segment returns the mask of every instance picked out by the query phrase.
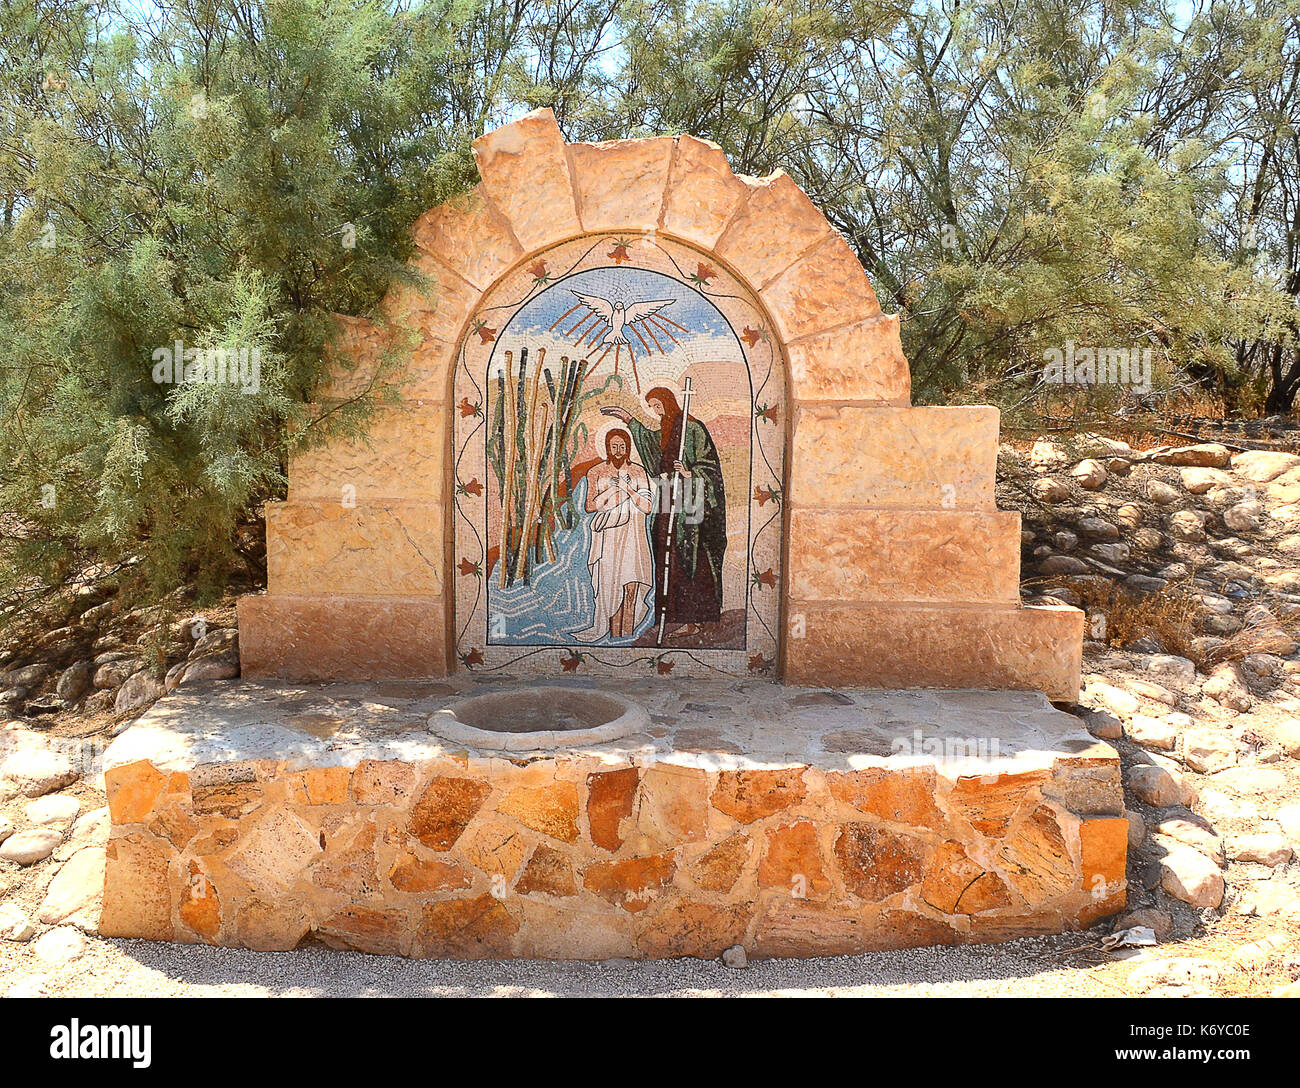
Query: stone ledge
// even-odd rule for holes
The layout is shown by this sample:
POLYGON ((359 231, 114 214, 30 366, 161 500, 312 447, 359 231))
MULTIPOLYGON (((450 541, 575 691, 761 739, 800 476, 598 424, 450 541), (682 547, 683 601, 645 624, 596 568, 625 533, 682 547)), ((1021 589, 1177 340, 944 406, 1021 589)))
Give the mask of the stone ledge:
POLYGON ((388 501, 440 502, 444 491, 444 447, 449 421, 442 405, 412 405, 378 408, 370 420, 366 437, 344 438, 294 454, 289 465, 289 502, 314 501, 340 503, 349 495, 357 505, 388 501))
POLYGON ((1084 613, 1072 607, 1022 607, 993 604, 836 604, 792 600, 788 603, 785 672, 787 682, 888 688, 909 687, 955 687, 1040 691, 1056 702, 1077 702, 1080 680, 1084 613))
POLYGON ((280 677, 296 681, 441 676, 447 669, 445 602, 441 599, 361 596, 243 596, 238 603, 242 675, 249 677, 280 677))
POLYGON ((896 509, 820 510, 797 507, 791 510, 788 561, 790 595, 797 600, 851 602, 1019 602, 1020 520, 1019 513, 896 509))
POLYGON ((654 722, 646 732, 606 744, 502 757, 442 741, 424 726, 429 714, 466 693, 501 688, 460 675, 440 683, 289 685, 248 682, 175 694, 160 701, 115 741, 105 756, 105 780, 113 822, 105 878, 104 934, 288 950, 312 936, 336 947, 379 953, 462 958, 712 957, 734 943, 756 956, 805 956, 1002 939, 1080 927, 1123 907, 1125 839, 1118 756, 1035 694, 964 692, 828 692, 749 682, 701 682, 687 693, 655 681, 621 679, 610 686, 645 705, 654 722))

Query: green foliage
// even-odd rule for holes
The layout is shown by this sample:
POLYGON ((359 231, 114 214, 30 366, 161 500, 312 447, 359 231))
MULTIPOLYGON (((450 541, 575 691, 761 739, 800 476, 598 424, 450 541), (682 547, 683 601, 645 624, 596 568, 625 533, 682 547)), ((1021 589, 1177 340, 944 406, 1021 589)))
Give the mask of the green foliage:
POLYGON ((686 132, 718 142, 741 173, 788 170, 856 249, 887 311, 899 311, 920 399, 997 401, 1017 413, 1119 410, 1194 386, 1240 409, 1289 410, 1300 374, 1300 0, 1033 0, 913 0, 380 0, 11 0, 0 9, 0 507, 0 617, 86 569, 130 572, 129 585, 154 596, 187 579, 216 594, 232 575, 257 578, 259 559, 245 532, 263 501, 283 495, 286 459, 294 443, 365 429, 370 397, 313 416, 309 407, 334 328, 330 313, 367 314, 404 267, 414 218, 475 180, 470 141, 533 107, 551 106, 570 141, 686 132), (1151 349, 1156 389, 1150 395, 1111 386, 1063 396, 1042 384, 1046 354, 1070 344, 1151 349), (258 386, 155 382, 155 353, 180 341, 190 349, 257 350, 258 386))

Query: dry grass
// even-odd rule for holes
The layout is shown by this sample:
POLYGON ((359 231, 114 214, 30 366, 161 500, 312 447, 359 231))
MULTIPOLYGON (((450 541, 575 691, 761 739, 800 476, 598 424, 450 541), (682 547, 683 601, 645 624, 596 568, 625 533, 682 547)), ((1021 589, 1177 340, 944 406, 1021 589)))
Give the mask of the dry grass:
POLYGON ((1222 644, 1205 653, 1202 664, 1207 668, 1226 662, 1239 661, 1253 654, 1274 654, 1285 655, 1293 652, 1296 643, 1300 641, 1300 621, 1293 619, 1280 619, 1273 623, 1247 626, 1226 638, 1222 644))
POLYGON ((1068 577, 1057 579, 1055 583, 1072 590, 1087 614, 1086 635, 1115 648, 1123 648, 1144 637, 1156 638, 1169 652, 1187 657, 1201 664, 1191 643, 1201 630, 1206 614, 1199 592, 1190 575, 1152 592, 1131 590, 1121 584, 1089 578, 1068 577))

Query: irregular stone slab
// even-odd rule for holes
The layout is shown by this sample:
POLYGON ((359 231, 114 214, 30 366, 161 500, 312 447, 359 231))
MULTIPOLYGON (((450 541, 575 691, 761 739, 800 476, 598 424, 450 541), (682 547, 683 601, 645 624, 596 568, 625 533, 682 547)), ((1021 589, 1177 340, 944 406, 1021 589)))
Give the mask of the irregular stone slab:
POLYGON ((1231 459, 1232 472, 1258 483, 1265 483, 1273 480, 1285 473, 1300 466, 1300 456, 1290 453, 1259 450, 1254 450, 1234 454, 1231 459))
POLYGON ((1284 864, 1292 858, 1293 850, 1286 836, 1281 834, 1267 833, 1232 836, 1226 840, 1225 845, 1228 857, 1233 861, 1254 862, 1271 867, 1276 867, 1284 864))
POLYGON ((576 189, 578 213, 584 230, 589 232, 642 230, 653 231, 659 224, 670 163, 677 142, 671 137, 609 141, 601 144, 575 143, 567 145, 576 189))

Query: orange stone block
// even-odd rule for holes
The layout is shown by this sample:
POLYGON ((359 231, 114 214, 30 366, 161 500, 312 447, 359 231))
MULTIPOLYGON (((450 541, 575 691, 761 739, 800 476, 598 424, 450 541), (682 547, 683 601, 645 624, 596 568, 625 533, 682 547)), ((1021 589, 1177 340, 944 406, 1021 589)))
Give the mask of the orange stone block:
POLYGON ((745 833, 736 833, 711 848, 699 857, 690 867, 691 877, 700 888, 711 891, 730 892, 738 881, 749 858, 752 840, 745 833))
POLYGON ((643 910, 658 896, 660 890, 671 880, 676 868, 672 852, 645 857, 635 857, 617 861, 596 862, 588 865, 583 875, 584 886, 595 894, 631 913, 643 910))
POLYGON ((834 234, 761 289, 760 296, 785 338, 792 340, 855 323, 880 315, 881 311, 873 289, 855 253, 840 235, 834 234))
POLYGON ((587 776, 588 795, 587 810, 590 838, 595 845, 610 852, 616 851, 624 842, 619 830, 621 821, 632 814, 640 773, 635 766, 610 771, 593 773, 587 776))
POLYGON ((1016 823, 998 850, 997 860, 1015 891, 1033 908, 1079 886, 1080 881, 1077 869, 1056 814, 1050 807, 1043 805, 1016 823))
POLYGON ((472 877, 459 866, 436 860, 423 859, 413 856, 404 856, 395 862, 389 874, 389 880, 397 890, 419 894, 466 888, 472 884, 472 877))
POLYGON ((717 244, 716 252, 745 277, 750 287, 756 290, 777 277, 814 247, 837 234, 810 199, 784 171, 778 171, 766 178, 742 178, 748 189, 748 199, 734 217, 717 244))
POLYGON ((408 829, 413 836, 426 846, 435 850, 448 850, 454 845, 492 790, 487 784, 473 779, 441 777, 432 779, 414 806, 408 829))
POLYGON ((1082 820, 1079 827, 1083 889, 1092 897, 1098 918, 1123 908, 1125 901, 1126 877, 1126 860, 1128 840, 1128 820, 1121 818, 1092 817, 1082 820))
POLYGON ((347 802, 350 771, 347 767, 308 768, 290 779, 291 797, 295 802, 313 805, 335 805, 347 802))
POLYGON ((534 788, 520 787, 511 791, 497 808, 498 812, 513 817, 525 826, 561 841, 572 843, 578 838, 578 790, 573 782, 558 782, 553 784, 534 788))
POLYGON ((1023 808, 1036 806, 1041 799, 1042 788, 1049 780, 1049 771, 1038 771, 962 777, 957 780, 949 794, 947 802, 951 810, 965 818, 974 829, 987 837, 996 838, 1003 836, 1012 820, 1023 808))
POLYGON ((395 761, 362 760, 352 771, 351 786, 353 800, 359 805, 404 805, 413 793, 416 783, 416 771, 411 765, 395 761))
POLYGON ((834 772, 827 774, 828 787, 835 799, 863 813, 912 826, 934 828, 942 824, 943 816, 935 804, 936 775, 932 767, 914 768, 872 768, 849 772, 834 772))
POLYGON ((748 904, 719 905, 715 903, 680 901, 669 904, 649 917, 641 928, 637 941, 639 949, 646 955, 653 958, 691 956, 713 960, 729 947, 743 943, 753 907, 748 904))
POLYGON ((247 677, 275 677, 297 681, 320 680, 424 678, 447 675, 445 606, 442 599, 329 596, 243 596, 238 603, 242 676, 247 677))
POLYGON ((469 192, 426 212, 417 219, 412 229, 413 238, 419 248, 442 261, 467 281, 484 291, 512 264, 522 256, 523 252, 508 225, 485 198, 481 185, 469 192))
POLYGON ((873 401, 906 405, 910 399, 910 370, 901 346, 899 314, 880 314, 849 326, 808 336, 786 343, 790 374, 789 398, 796 401, 873 401))
POLYGON ((171 940, 174 934, 171 912, 172 900, 169 870, 174 851, 166 844, 140 833, 111 836, 106 848, 105 893, 99 933, 112 937, 135 937, 156 940, 171 940))
POLYGON ((148 820, 155 806, 167 790, 169 782, 169 776, 160 772, 148 761, 138 761, 126 765, 112 768, 105 772, 105 788, 112 823, 116 825, 144 822, 148 820))
POLYGON ((742 823, 750 823, 802 802, 806 793, 802 767, 771 770, 722 771, 711 797, 713 807, 733 817, 742 823))
POLYGON ((670 137, 611 141, 599 144, 577 143, 567 145, 578 199, 577 204, 583 228, 586 232, 609 231, 655 230, 658 224, 675 140, 670 137))
POLYGON ((766 849, 759 865, 758 882, 761 887, 786 889, 796 898, 822 898, 831 891, 831 884, 823 868, 818 845, 816 825, 808 821, 801 821, 790 825, 768 829, 766 849))
POLYGON ((271 902, 252 896, 238 905, 236 924, 240 946, 257 951, 286 951, 295 948, 310 931, 312 924, 298 902, 282 899, 271 902))
POLYGON ((678 138, 667 190, 664 196, 661 220, 663 232, 708 249, 713 248, 740 203, 748 197, 749 190, 744 181, 734 175, 724 153, 715 143, 684 135, 678 138))
POLYGON ((425 957, 467 959, 504 957, 512 952, 512 936, 519 930, 519 923, 502 903, 487 893, 472 899, 448 900, 426 905, 415 939, 416 954, 425 957))
POLYGON ((374 954, 400 954, 404 951, 410 924, 405 912, 394 909, 378 909, 361 906, 350 906, 338 912, 316 927, 315 934, 324 944, 337 949, 352 950, 374 954))
POLYGON ((515 886, 515 891, 522 895, 541 893, 557 896, 571 896, 577 892, 572 864, 564 853, 541 843, 534 852, 515 886))
POLYGON ((936 849, 930 871, 921 885, 920 896, 928 905, 945 914, 971 914, 1012 905, 1012 899, 1002 879, 970 858, 961 843, 948 840, 936 849))
POLYGON ((841 875, 848 890, 861 899, 872 901, 882 900, 919 882, 924 876, 930 851, 924 842, 912 836, 900 834, 865 823, 842 824, 834 846, 834 852, 841 875))

